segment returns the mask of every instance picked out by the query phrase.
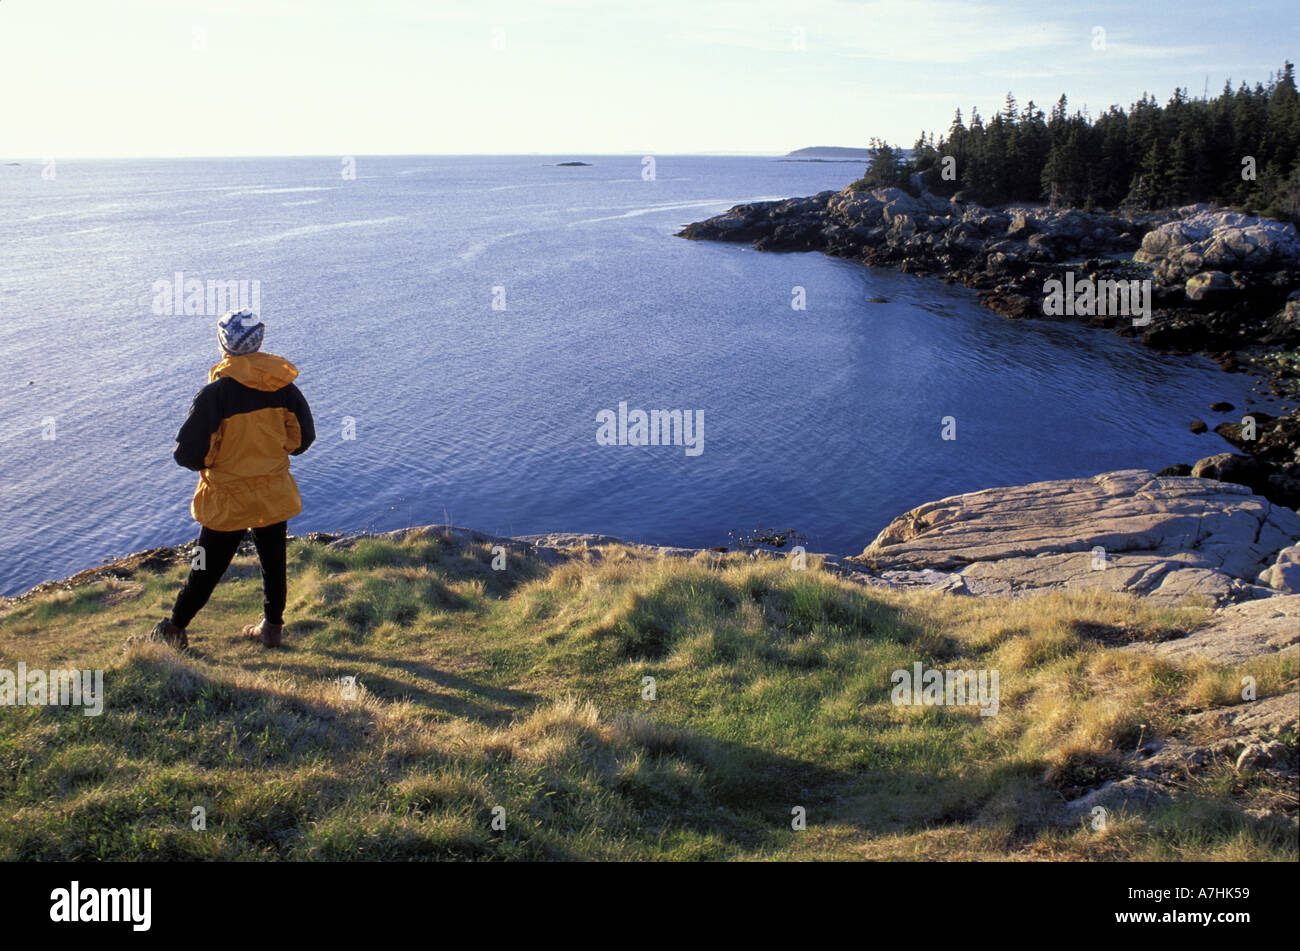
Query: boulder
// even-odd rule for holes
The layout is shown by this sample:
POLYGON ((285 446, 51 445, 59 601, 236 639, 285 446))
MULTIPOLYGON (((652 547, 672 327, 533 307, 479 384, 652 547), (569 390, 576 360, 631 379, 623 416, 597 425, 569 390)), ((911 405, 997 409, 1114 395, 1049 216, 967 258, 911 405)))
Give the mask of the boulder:
POLYGON ((1253 419, 1255 423, 1255 434, 1253 439, 1247 439, 1243 437, 1244 426, 1242 422, 1229 421, 1217 424, 1214 428, 1215 432, 1236 448, 1247 451, 1254 449, 1258 444, 1261 434, 1268 431, 1269 426, 1275 418, 1261 411, 1254 411, 1244 415, 1243 419, 1253 419))
POLYGON ((875 188, 869 192, 871 197, 885 205, 895 205, 901 213, 914 213, 922 210, 920 202, 901 189, 893 187, 885 188, 875 188))
POLYGON ((893 212, 888 205, 885 210, 886 218, 890 224, 890 231, 898 236, 909 237, 917 232, 917 223, 911 215, 893 212))
POLYGON ((1233 269, 1241 262, 1241 256, 1225 237, 1213 238, 1206 246, 1202 254, 1202 259, 1205 265, 1218 269, 1224 268, 1233 269))
POLYGON ((1289 347, 1300 346, 1300 291, 1295 291, 1288 298, 1283 308, 1274 315, 1268 323, 1266 333, 1261 339, 1262 343, 1289 347))
POLYGON ((1211 270, 1198 273, 1188 279, 1185 285, 1185 292, 1188 299, 1194 301, 1201 301, 1234 290, 1234 284, 1229 275, 1221 271, 1211 270))
POLYGON ((1039 233, 1030 235, 1027 242, 1030 248, 1043 251, 1050 255, 1054 255, 1059 243, 1056 237, 1046 234, 1039 233))
MULTIPOLYGON (((1246 486, 1276 505, 1292 509, 1300 508, 1300 466, 1281 464, 1269 460, 1275 451, 1264 441, 1274 436, 1276 429, 1254 443, 1240 438, 1240 425, 1233 423, 1223 423, 1216 427, 1215 431, 1241 448, 1250 448, 1256 455, 1222 453, 1200 460, 1193 466, 1192 475, 1201 478, 1214 479, 1246 486)), ((1288 447, 1283 447, 1279 452, 1286 452, 1288 447)))
MULTIPOLYGON (((1274 564, 1262 572, 1259 577, 1260 583, 1287 594, 1300 595, 1300 545, 1293 545, 1280 551, 1274 564)), ((1300 637, 1300 618, 1297 622, 1297 637, 1300 637)))
POLYGON ((1250 456, 1223 452, 1200 460, 1193 465, 1191 476, 1197 478, 1210 479, 1249 487, 1252 491, 1263 494, 1268 485, 1268 478, 1273 468, 1263 461, 1250 456))
POLYGON ((1039 231, 1037 223, 1029 214, 1023 211, 1013 211, 1006 230, 1007 237, 1016 240, 1022 240, 1039 231))
POLYGON ((1136 260, 1146 263, 1153 263, 1167 256, 1174 251, 1182 249, 1194 241, 1194 237, 1179 223, 1171 223, 1149 232, 1143 237, 1139 251, 1135 256, 1136 260))
POLYGON ((869 570, 933 570, 960 574, 972 595, 1015 595, 1038 590, 1092 588, 1135 593, 1171 604, 1193 594, 1221 604, 1274 593, 1255 583, 1261 572, 1275 562, 1277 551, 1300 541, 1300 515, 1272 504, 1241 486, 1195 478, 1159 477, 1146 470, 1121 470, 1083 479, 1056 480, 962 494, 920 506, 892 521, 860 555, 848 560, 869 570))

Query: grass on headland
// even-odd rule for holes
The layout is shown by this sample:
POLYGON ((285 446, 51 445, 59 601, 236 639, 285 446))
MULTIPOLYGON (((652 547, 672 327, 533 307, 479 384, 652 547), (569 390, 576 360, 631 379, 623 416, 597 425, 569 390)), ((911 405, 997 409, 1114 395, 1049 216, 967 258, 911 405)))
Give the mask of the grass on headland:
MULTIPOLYGON (((1169 730, 1182 712, 1233 701, 1242 671, 1166 662, 1102 646, 1097 631, 1152 637, 1201 622, 1204 611, 1153 608, 1132 599, 1094 594, 1054 595, 1014 602, 869 590, 820 570, 742 557, 666 559, 612 546, 553 568, 512 556, 504 572, 492 570, 489 547, 429 536, 400 543, 371 538, 344 552, 300 541, 291 545, 287 648, 268 652, 233 635, 259 616, 260 586, 255 560, 241 557, 190 629, 191 650, 122 642, 166 614, 184 570, 50 593, 0 612, 0 667, 104 668, 107 704, 101 717, 54 707, 0 707, 0 859, 1296 859, 1294 830, 1248 819, 1231 798, 1254 780, 1224 773, 1187 790, 1172 806, 1115 815, 1103 831, 1051 822, 1066 785, 1096 784, 1146 737, 1169 730), (976 707, 893 705, 890 674, 920 661, 928 668, 996 669, 1001 693, 997 716, 980 716, 976 707), (791 828, 796 808, 806 813, 806 829, 791 828)), ((1250 664, 1261 697, 1290 688, 1298 675, 1293 659, 1250 664)))

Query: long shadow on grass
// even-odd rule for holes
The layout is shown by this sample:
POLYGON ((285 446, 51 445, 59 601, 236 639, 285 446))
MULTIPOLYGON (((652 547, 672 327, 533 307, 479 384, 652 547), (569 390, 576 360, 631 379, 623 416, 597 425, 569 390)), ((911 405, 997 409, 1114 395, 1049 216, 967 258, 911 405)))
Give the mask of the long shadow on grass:
MULTIPOLYGON (((368 693, 386 700, 402 699, 450 714, 490 725, 498 725, 509 720, 517 710, 535 707, 544 698, 530 692, 493 686, 466 678, 423 662, 330 649, 318 649, 313 651, 352 669, 368 693), (384 676, 374 670, 375 666, 397 668, 442 690, 436 691, 407 680, 384 676), (475 695, 481 703, 443 691, 453 691, 475 695)), ((320 665, 286 665, 283 661, 273 662, 245 664, 248 670, 272 670, 291 669, 299 675, 333 681, 340 676, 339 669, 320 665)))

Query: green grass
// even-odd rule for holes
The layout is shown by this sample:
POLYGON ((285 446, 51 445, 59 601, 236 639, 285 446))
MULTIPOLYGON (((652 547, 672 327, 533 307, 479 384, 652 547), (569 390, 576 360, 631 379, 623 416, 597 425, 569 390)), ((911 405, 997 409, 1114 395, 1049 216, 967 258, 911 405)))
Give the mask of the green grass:
MULTIPOLYGON (((1116 773, 1141 737, 1170 730, 1186 711, 1229 702, 1242 672, 1198 663, 1181 666, 1106 647, 1088 632, 1118 629, 1149 636, 1203 622, 1203 609, 1157 609, 1117 595, 1073 594, 1010 602, 864 589, 821 570, 738 556, 663 559, 616 545, 552 567, 511 554, 506 571, 492 571, 490 547, 430 534, 402 543, 369 538, 344 551, 293 542, 286 648, 270 652, 231 636, 258 616, 260 584, 254 560, 242 556, 190 629, 191 650, 124 641, 167 613, 183 569, 54 592, 0 610, 0 666, 104 668, 107 697, 102 717, 54 707, 0 707, 0 859, 1156 859, 1297 859, 1294 829, 1252 821, 1241 811, 1243 796, 1276 794, 1265 781, 1222 775, 1189 786, 1170 807, 1121 814, 1103 833, 1050 821, 1065 788, 1093 785, 1116 773), (999 670, 1000 713, 984 718, 972 707, 892 705, 890 673, 918 661, 929 667, 999 670), (792 829, 794 808, 806 810, 807 829, 792 829), (206 830, 191 828, 195 808, 206 810, 206 830), (655 699, 643 699, 646 678, 653 678, 655 699)), ((1261 697, 1294 687, 1297 663, 1288 657, 1250 663, 1261 697)))

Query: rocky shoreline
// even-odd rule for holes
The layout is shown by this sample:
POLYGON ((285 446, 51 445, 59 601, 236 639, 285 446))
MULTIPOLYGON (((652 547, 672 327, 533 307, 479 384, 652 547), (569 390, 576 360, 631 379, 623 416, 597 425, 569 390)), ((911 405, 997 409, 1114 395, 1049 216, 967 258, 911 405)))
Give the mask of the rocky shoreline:
MULTIPOLYGON (((1064 317, 1111 329, 1162 351, 1205 353, 1227 371, 1253 372, 1265 378, 1274 395, 1300 403, 1300 239, 1293 225, 1200 204, 1131 216, 1042 207, 991 208, 887 187, 857 192, 852 187, 801 198, 738 205, 719 216, 685 226, 678 235, 690 239, 746 243, 765 251, 818 251, 908 273, 933 276, 977 290, 981 302, 1010 319, 1048 319, 1044 303, 1054 280, 1068 287, 1086 283, 1150 281, 1145 314, 1116 313, 1115 303, 1064 317)), ((1239 451, 1195 461, 1177 460, 1165 474, 1202 476, 1247 486, 1277 504, 1300 509, 1300 406, 1291 406, 1278 416, 1239 407, 1255 424, 1223 423, 1214 429, 1239 451)))

